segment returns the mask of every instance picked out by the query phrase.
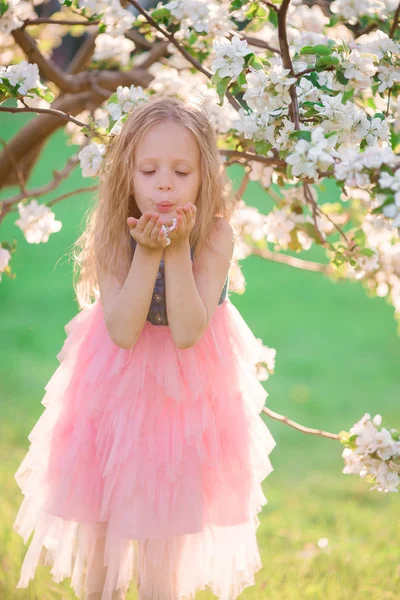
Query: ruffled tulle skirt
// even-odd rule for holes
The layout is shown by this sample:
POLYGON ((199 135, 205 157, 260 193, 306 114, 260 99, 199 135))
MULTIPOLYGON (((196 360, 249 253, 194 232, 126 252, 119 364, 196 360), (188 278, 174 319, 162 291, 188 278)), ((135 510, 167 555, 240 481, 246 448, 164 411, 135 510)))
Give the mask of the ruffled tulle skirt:
POLYGON ((45 387, 44 410, 29 435, 30 447, 14 476, 24 496, 13 526, 26 543, 33 534, 23 562, 17 588, 26 588, 38 565, 50 565, 54 582, 70 577, 73 590, 80 599, 92 591, 102 591, 101 600, 115 599, 115 590, 126 591, 133 580, 140 583, 141 598, 148 600, 194 600, 196 591, 209 588, 219 599, 234 600, 245 587, 255 584, 255 573, 262 568, 256 535, 261 507, 268 502, 260 484, 273 469, 269 457, 276 443, 260 415, 268 394, 256 376, 255 365, 260 359, 260 345, 229 297, 216 309, 207 329, 196 345, 182 350, 175 346, 168 326, 156 326, 147 321, 134 348, 125 351, 113 343, 106 329, 100 299, 80 311, 65 326, 67 337, 57 357, 60 363, 45 387), (104 569, 103 583, 97 583, 94 574, 99 565, 104 569), (94 553, 100 554, 95 564, 94 553))

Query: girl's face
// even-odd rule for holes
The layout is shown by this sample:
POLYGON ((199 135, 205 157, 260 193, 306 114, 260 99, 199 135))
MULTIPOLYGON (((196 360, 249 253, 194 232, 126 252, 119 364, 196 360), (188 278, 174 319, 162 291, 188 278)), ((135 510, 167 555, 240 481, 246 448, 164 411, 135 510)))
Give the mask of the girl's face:
POLYGON ((142 214, 147 211, 158 212, 163 223, 169 223, 176 214, 176 206, 182 206, 188 202, 196 204, 201 182, 201 164, 200 151, 195 137, 189 129, 173 121, 163 121, 152 126, 142 137, 136 147, 133 174, 133 191, 137 205, 142 214), (170 202, 170 206, 163 209, 160 203, 170 202))

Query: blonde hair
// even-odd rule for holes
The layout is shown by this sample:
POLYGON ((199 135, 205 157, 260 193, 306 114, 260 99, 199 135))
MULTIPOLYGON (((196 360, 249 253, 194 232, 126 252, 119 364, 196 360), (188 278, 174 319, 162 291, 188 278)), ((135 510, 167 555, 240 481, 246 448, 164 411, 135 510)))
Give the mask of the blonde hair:
POLYGON ((140 218, 141 214, 133 194, 131 176, 136 145, 145 132, 156 123, 171 120, 188 128, 194 135, 199 146, 201 157, 201 185, 196 204, 197 208, 195 224, 191 232, 189 240, 194 252, 194 260, 197 253, 206 242, 216 217, 222 217, 230 221, 236 207, 237 199, 223 165, 220 160, 216 134, 204 106, 198 101, 183 101, 175 97, 150 97, 149 100, 133 109, 123 125, 119 134, 110 139, 103 160, 99 176, 98 202, 84 214, 85 223, 83 231, 73 245, 74 273, 73 285, 78 302, 81 307, 91 303, 91 298, 100 296, 96 273, 96 265, 117 277, 123 283, 128 273, 134 252, 127 220, 129 216, 140 218))

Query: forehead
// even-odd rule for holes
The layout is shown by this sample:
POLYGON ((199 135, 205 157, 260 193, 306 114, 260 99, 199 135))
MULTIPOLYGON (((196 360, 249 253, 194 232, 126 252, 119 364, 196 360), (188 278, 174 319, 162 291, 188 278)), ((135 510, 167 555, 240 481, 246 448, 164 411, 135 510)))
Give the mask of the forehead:
POLYGON ((165 159, 177 161, 197 161, 200 157, 200 150, 196 139, 191 130, 180 124, 173 121, 162 121, 150 127, 139 139, 135 151, 136 160, 158 160, 165 159))

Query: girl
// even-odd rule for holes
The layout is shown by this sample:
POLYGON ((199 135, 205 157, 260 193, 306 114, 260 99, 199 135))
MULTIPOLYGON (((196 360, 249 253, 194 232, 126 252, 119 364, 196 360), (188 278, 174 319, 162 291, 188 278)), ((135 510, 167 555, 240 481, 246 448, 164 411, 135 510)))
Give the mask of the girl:
POLYGON ((132 578, 137 582, 139 600, 193 600, 197 591, 208 587, 219 599, 232 600, 255 581, 254 574, 262 567, 256 537, 260 510, 267 501, 260 484, 273 469, 268 456, 276 443, 260 416, 267 394, 254 372, 259 358, 259 343, 226 294, 234 243, 230 220, 236 204, 220 162, 216 136, 203 106, 169 97, 152 99, 134 109, 107 150, 100 178, 99 202, 91 212, 85 230, 77 242, 83 248, 75 264, 81 267, 76 290, 81 311, 65 326, 67 337, 57 357, 60 364, 45 388, 44 411, 29 436, 31 446, 14 477, 25 496, 13 526, 25 541, 35 532, 22 564, 18 588, 26 587, 38 564, 50 564, 54 582, 69 576, 76 595, 87 600, 124 599, 132 578))

